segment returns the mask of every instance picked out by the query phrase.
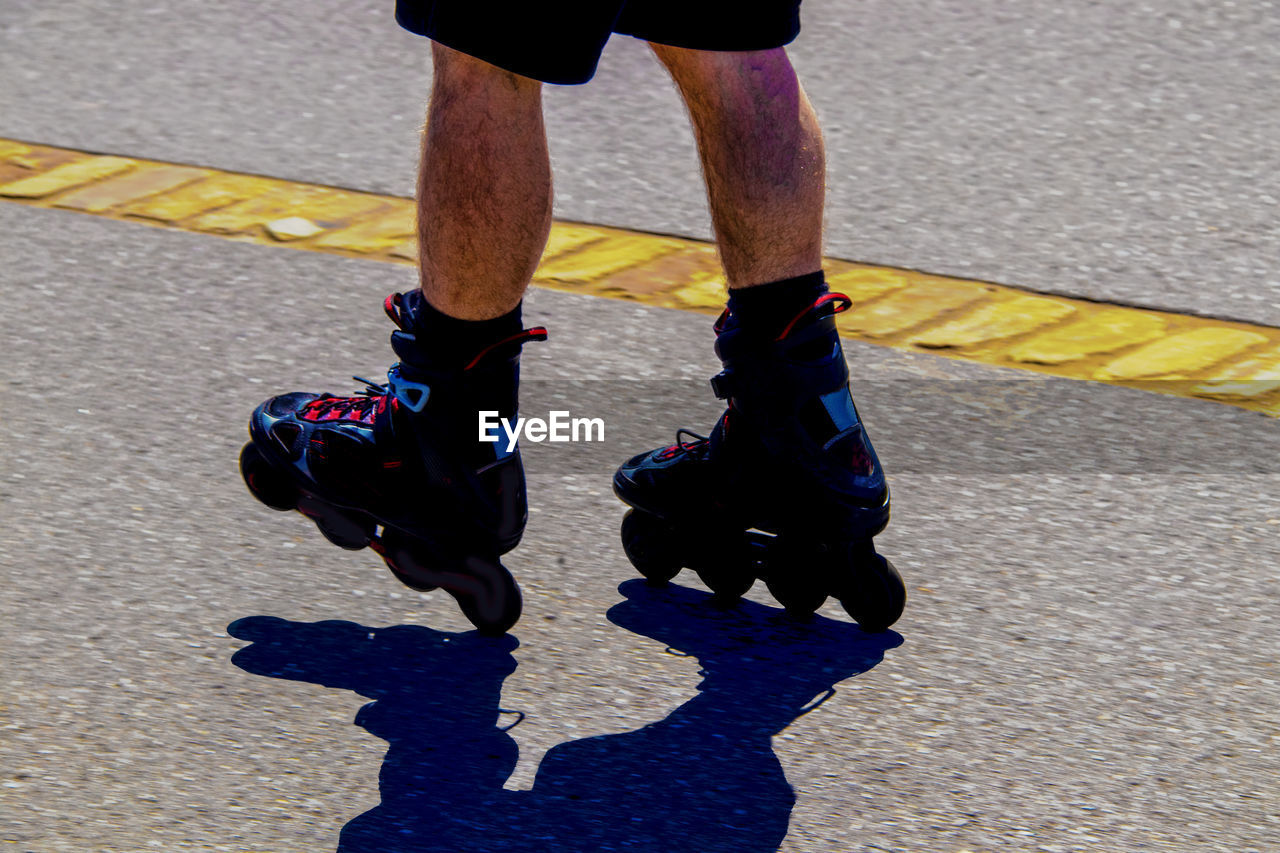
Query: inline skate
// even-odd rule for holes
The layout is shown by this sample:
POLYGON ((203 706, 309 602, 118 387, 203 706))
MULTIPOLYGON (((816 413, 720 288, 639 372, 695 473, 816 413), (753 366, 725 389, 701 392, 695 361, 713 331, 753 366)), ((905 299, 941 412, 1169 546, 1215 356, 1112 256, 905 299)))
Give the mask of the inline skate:
POLYGON ((399 362, 390 368, 385 385, 364 380, 366 389, 352 397, 296 392, 270 398, 251 414, 250 440, 240 455, 241 472, 251 493, 265 505, 281 511, 295 510, 312 520, 329 542, 349 550, 372 548, 400 582, 420 592, 441 588, 455 598, 467 619, 484 634, 501 635, 518 621, 522 605, 519 587, 498 558, 518 544, 527 520, 525 481, 518 447, 498 439, 480 442, 478 411, 515 419, 520 350, 525 342, 547 338, 543 327, 528 328, 495 342, 460 364, 442 362, 427 346, 421 316, 426 309, 420 290, 388 296, 383 307, 398 329, 390 337, 399 362))
POLYGON ((727 309, 716 322, 716 351, 725 369, 711 380, 715 395, 729 404, 708 437, 681 428, 675 444, 635 456, 620 467, 612 480, 616 495, 631 508, 622 522, 622 543, 630 561, 652 584, 665 584, 683 568, 692 568, 721 601, 737 600, 760 578, 791 615, 806 619, 831 596, 868 632, 884 631, 899 618, 905 603, 905 587, 895 567, 875 550, 871 539, 889 523, 890 497, 885 475, 849 392, 849 373, 833 318, 852 304, 846 295, 823 292, 776 333, 744 328, 727 309))

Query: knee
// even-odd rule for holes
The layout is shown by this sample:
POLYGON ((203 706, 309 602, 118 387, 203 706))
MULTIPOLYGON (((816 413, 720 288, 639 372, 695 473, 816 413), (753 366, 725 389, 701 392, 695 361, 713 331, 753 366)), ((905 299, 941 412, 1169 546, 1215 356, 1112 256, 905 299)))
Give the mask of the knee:
POLYGON ((485 61, 448 47, 435 41, 432 47, 433 69, 435 85, 463 91, 482 92, 497 89, 533 94, 539 93, 542 85, 540 81, 514 73, 485 61))
POLYGON ((784 47, 752 51, 714 51, 683 48, 650 42, 649 47, 677 82, 698 85, 722 85, 727 81, 748 80, 761 77, 794 76, 794 71, 784 47))

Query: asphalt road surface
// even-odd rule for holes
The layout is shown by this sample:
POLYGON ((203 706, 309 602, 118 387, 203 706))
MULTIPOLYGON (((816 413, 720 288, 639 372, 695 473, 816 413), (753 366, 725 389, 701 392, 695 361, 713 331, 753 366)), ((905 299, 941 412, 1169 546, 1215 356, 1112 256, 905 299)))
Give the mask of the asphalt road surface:
MULTIPOLYGON (((1207 0, 1079 3, 917 0, 805 0, 804 31, 791 51, 823 121, 830 161, 829 250, 835 256, 1121 301, 1280 325, 1280 238, 1274 225, 1280 205, 1280 12, 1270 0, 1229 4, 1207 0)), ((391 0, 323 0, 298 8, 236 2, 193 4, 55 0, 0 6, 0 118, 9 137, 409 195, 413 188, 417 133, 430 81, 427 46, 390 21, 391 0)), ((704 237, 709 232, 692 141, 676 93, 646 49, 634 39, 614 38, 591 85, 550 89, 547 100, 560 217, 704 237)))
MULTIPOLYGON (((297 389, 345 391, 390 363, 381 297, 414 285, 412 270, 0 204, 0 413, 0 663, 0 842, 13 851, 838 850, 1275 850, 1280 833, 1280 580, 1280 443, 1274 419, 1215 404, 1006 371, 862 345, 848 346, 855 391, 893 482, 894 522, 877 543, 904 572, 910 601, 892 633, 865 635, 830 603, 811 626, 792 625, 759 589, 738 610, 718 611, 687 572, 665 593, 639 584, 621 551, 608 475, 626 455, 670 440, 676 426, 708 427, 717 410, 704 381, 716 369, 706 317, 540 289, 526 309, 553 337, 526 350, 524 413, 563 408, 607 422, 602 444, 525 444, 533 510, 525 543, 507 559, 525 590, 525 616, 508 640, 478 640, 447 598, 401 588, 373 555, 332 548, 301 517, 266 510, 246 493, 235 465, 250 409, 269 394, 297 389)), ((1278 20, 1274 5, 1177 2, 1149 5, 811 3, 796 57, 825 121, 832 157, 830 254, 1180 310, 1280 323, 1276 227, 1278 20)), ((238 2, 192 6, 58 2, 0 7, 0 136, 407 194, 428 71, 422 44, 393 28, 383 3, 324 3, 304 13, 238 2)), ((617 38, 594 84, 548 94, 562 216, 695 235, 706 232, 691 145, 672 91, 639 45, 617 38)))

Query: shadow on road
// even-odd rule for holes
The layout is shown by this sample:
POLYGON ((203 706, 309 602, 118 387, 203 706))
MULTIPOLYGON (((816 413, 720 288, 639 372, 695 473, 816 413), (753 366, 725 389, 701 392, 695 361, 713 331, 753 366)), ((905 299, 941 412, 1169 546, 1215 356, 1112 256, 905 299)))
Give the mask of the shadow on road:
POLYGON ((854 625, 818 617, 803 626, 784 619, 778 610, 747 602, 725 611, 711 605, 708 594, 675 586, 655 591, 636 579, 619 587, 626 599, 607 613, 616 625, 666 644, 670 652, 698 657, 703 678, 694 696, 662 720, 633 731, 565 742, 546 753, 529 792, 501 788, 516 764, 517 748, 499 706, 502 682, 516 667, 514 638, 486 639, 473 633, 451 634, 413 625, 373 629, 348 622, 297 623, 262 615, 235 621, 227 631, 253 643, 234 654, 232 662, 250 673, 352 690, 373 700, 359 711, 354 722, 390 744, 379 779, 381 804, 347 823, 340 836, 339 853, 488 850, 517 851, 775 851, 785 837, 795 796, 771 747, 771 737, 830 697, 838 682, 874 667, 902 638, 893 631, 870 636, 854 625))

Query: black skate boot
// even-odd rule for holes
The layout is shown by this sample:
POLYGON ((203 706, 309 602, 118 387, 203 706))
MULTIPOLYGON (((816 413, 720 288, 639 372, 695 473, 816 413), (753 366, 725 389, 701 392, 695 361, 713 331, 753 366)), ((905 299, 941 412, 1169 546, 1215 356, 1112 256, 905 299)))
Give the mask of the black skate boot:
POLYGON ((760 577, 773 595, 793 616, 808 617, 832 595, 866 631, 882 631, 898 620, 905 602, 904 584, 894 567, 874 550, 872 539, 889 522, 890 500, 884 474, 848 389, 848 371, 833 318, 852 304, 845 295, 826 293, 816 298, 776 335, 761 335, 741 327, 727 310, 716 323, 716 349, 725 369, 712 380, 713 391, 729 405, 708 438, 680 429, 676 444, 636 456, 617 469, 612 485, 619 498, 633 508, 623 520, 622 539, 628 558, 648 580, 662 585, 685 567, 692 568, 722 600, 736 600, 760 577))
POLYGON ((498 558, 519 543, 527 518, 525 483, 519 450, 497 432, 493 442, 479 441, 479 412, 493 413, 487 420, 515 419, 520 349, 528 340, 545 340, 545 328, 529 328, 494 343, 455 367, 428 352, 421 316, 425 309, 420 291, 391 295, 384 306, 399 329, 391 334, 392 347, 401 361, 389 370, 387 385, 371 383, 359 396, 343 397, 297 392, 271 398, 255 409, 250 422, 250 440, 241 453, 241 472, 250 491, 263 503, 278 510, 296 510, 314 521, 328 541, 347 549, 373 548, 400 581, 416 590, 444 589, 457 600, 465 616, 483 633, 501 635, 517 622, 522 608, 519 589, 498 558))

